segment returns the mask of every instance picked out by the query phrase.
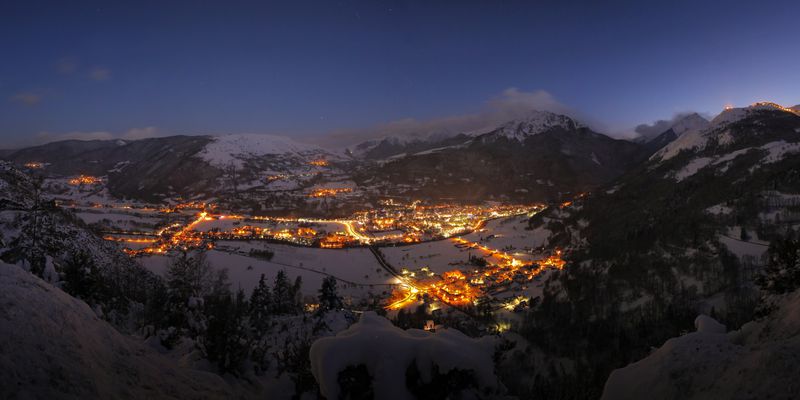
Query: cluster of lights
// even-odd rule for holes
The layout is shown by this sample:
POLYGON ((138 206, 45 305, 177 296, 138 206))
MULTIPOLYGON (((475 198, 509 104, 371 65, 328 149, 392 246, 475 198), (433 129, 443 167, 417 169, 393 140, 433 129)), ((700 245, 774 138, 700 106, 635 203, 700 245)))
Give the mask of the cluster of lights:
POLYGON ((317 189, 308 195, 308 197, 313 198, 335 197, 339 194, 352 192, 352 188, 325 188, 323 189, 317 189))
POLYGON ((78 186, 81 185, 93 185, 101 183, 101 179, 96 177, 85 175, 80 175, 79 177, 73 178, 68 181, 70 185, 78 186))
POLYGON ((795 110, 787 107, 782 106, 773 102, 768 102, 764 101, 766 102, 758 102, 754 103, 751 105, 752 107, 767 106, 772 107, 778 109, 782 111, 789 112, 795 114, 800 115, 800 111, 795 110))
POLYGON ((284 180, 289 179, 290 176, 286 174, 274 174, 276 175, 271 175, 266 177, 266 180, 268 183, 280 180, 284 180))
POLYGON ((390 230, 401 230, 405 233, 396 237, 406 243, 413 243, 425 240, 433 240, 451 237, 471 232, 480 229, 485 221, 489 219, 524 214, 530 214, 541 210, 545 206, 540 204, 528 205, 465 205, 451 204, 421 205, 419 201, 408 204, 401 204, 390 200, 380 203, 383 207, 355 214, 355 220, 369 232, 378 232, 390 230))
POLYGON ((31 169, 42 169, 44 166, 44 164, 39 162, 29 162, 24 164, 25 167, 31 169))
POLYGON ((329 162, 327 160, 323 159, 316 159, 318 160, 313 160, 308 163, 311 165, 321 167, 325 167, 329 166, 329 162))
POLYGON ((336 249, 343 248, 349 245, 354 244, 354 240, 351 236, 341 232, 330 234, 321 239, 319 244, 321 248, 336 249))
MULTIPOLYGON (((498 261, 476 270, 454 270, 443 273, 437 280, 437 276, 426 268, 420 270, 420 277, 416 272, 405 269, 401 271, 402 278, 387 308, 397 310, 405 307, 416 302, 419 296, 424 294, 452 306, 464 306, 476 303, 488 293, 492 292, 501 285, 514 281, 520 281, 527 282, 532 280, 546 269, 563 269, 566 262, 561 258, 562 250, 557 250, 547 258, 538 262, 523 261, 503 252, 492 249, 482 245, 459 238, 450 239, 458 246, 464 246, 485 252, 485 255, 498 261)), ((524 297, 519 297, 502 305, 506 308, 512 310, 523 301, 524 297)))
MULTIPOLYGON (((186 210, 201 210, 197 218, 186 225, 176 223, 149 234, 159 239, 146 248, 127 251, 130 255, 151 254, 163 254, 174 248, 187 248, 206 247, 217 240, 247 240, 254 239, 283 241, 299 245, 327 248, 340 248, 363 245, 395 243, 415 243, 452 237, 477 230, 489 219, 536 212, 543 209, 544 205, 491 205, 487 206, 473 205, 466 206, 447 204, 424 206, 417 202, 402 205, 388 200, 380 209, 358 212, 350 219, 330 219, 289 218, 227 214, 211 214, 217 205, 203 202, 187 202, 160 209, 164 213, 175 213, 186 210), (197 231, 193 228, 202 221, 216 220, 232 219, 285 224, 299 224, 297 228, 276 230, 252 225, 237 226, 226 230, 197 231), (307 225, 316 223, 341 225, 342 229, 332 232, 318 232, 307 225)), ((133 235, 148 235, 144 232, 117 232, 123 237, 133 235)), ((351 189, 321 189, 342 192, 351 189)), ((109 235, 108 240, 116 240, 109 235)))

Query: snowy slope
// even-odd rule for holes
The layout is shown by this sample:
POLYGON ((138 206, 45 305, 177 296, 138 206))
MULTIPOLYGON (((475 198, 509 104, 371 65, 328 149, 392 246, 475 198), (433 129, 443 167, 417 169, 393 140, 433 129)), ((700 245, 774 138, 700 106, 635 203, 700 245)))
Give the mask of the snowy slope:
POLYGON ((741 108, 728 108, 726 109, 711 121, 711 125, 716 127, 735 122, 755 113, 761 111, 780 111, 797 113, 794 109, 784 107, 772 102, 759 102, 747 107, 741 108))
MULTIPOLYGON (((39 240, 47 250, 46 255, 57 260, 64 259, 75 253, 86 251, 98 265, 111 265, 132 268, 134 264, 129 258, 120 252, 116 244, 105 241, 79 221, 71 214, 60 209, 46 207, 37 216, 44 230, 39 236, 39 240)), ((22 234, 23 227, 28 221, 31 215, 29 210, 34 204, 34 184, 31 178, 8 163, 0 162, 0 256, 7 261, 19 258, 19 249, 10 248, 22 234)), ((20 244, 25 245, 29 244, 24 238, 20 244)), ((45 196, 42 201, 49 201, 45 196)))
POLYGON ((683 128, 687 128, 679 137, 652 155, 650 160, 668 160, 685 150, 703 150, 712 138, 720 144, 728 144, 733 140, 727 128, 732 124, 761 112, 768 111, 782 111, 797 114, 794 110, 772 103, 758 103, 742 108, 726 108, 708 124, 688 124, 683 128))
POLYGON ((724 328, 709 317, 701 316, 695 322, 698 331, 668 341, 660 348, 644 359, 612 372, 605 386, 602 399, 709 399, 713 398, 734 399, 797 398, 800 388, 796 366, 800 364, 800 292, 795 292, 784 299, 778 309, 766 319, 745 324, 740 330, 726 333, 724 328))
POLYGON ((86 304, 53 287, 16 266, 0 263, 0 361, 0 398, 82 399, 119 398, 146 399, 204 399, 229 398, 237 395, 225 381, 217 375, 179 367, 160 355, 133 340, 122 335, 104 321, 100 320, 86 304))
POLYGON ((256 134, 230 134, 232 135, 217 136, 213 137, 212 142, 206 145, 197 155, 214 166, 226 166, 232 163, 240 165, 242 159, 273 155, 289 154, 304 155, 325 152, 320 147, 296 142, 289 138, 280 136, 256 134))
POLYGON ((707 128, 710 124, 710 122, 698 114, 696 113, 692 113, 676 122, 671 128, 675 133, 675 134, 680 135, 688 131, 693 130, 701 130, 707 128))
POLYGON ((534 135, 556 128, 560 128, 566 130, 575 130, 584 126, 567 116, 544 111, 532 111, 529 115, 524 118, 507 122, 488 134, 492 136, 499 136, 514 140, 523 141, 529 136, 534 135))
POLYGON ((665 125, 663 130, 643 135, 634 140, 640 143, 649 143, 662 137, 670 131, 673 138, 679 136, 688 131, 693 130, 701 130, 707 128, 711 123, 697 113, 691 113, 676 120, 670 125, 665 125))

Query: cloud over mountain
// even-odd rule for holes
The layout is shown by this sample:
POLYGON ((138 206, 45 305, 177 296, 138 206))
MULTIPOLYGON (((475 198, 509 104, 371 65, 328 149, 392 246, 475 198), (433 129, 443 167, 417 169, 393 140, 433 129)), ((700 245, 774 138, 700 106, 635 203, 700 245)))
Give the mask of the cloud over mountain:
POLYGON ((471 132, 491 129, 502 123, 525 116, 532 110, 548 111, 560 114, 564 114, 578 119, 582 119, 578 112, 563 104, 548 92, 544 90, 539 90, 528 92, 513 87, 507 89, 486 101, 481 109, 476 113, 445 116, 429 119, 421 120, 413 118, 404 118, 364 128, 336 130, 313 141, 325 146, 335 146, 340 147, 350 145, 372 139, 390 136, 406 136, 453 135, 464 132, 471 132))

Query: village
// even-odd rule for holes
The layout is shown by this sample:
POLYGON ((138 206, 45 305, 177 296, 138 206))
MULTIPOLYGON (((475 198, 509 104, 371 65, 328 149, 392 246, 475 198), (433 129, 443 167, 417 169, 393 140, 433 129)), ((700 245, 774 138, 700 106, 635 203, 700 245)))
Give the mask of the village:
MULTIPOLYGON (((107 241, 118 243, 122 251, 152 269, 155 262, 181 252, 202 249, 217 258, 244 257, 243 263, 265 253, 271 256, 257 262, 269 262, 273 252, 294 247, 305 254, 317 249, 340 251, 365 249, 364 259, 349 267, 348 271, 332 270, 290 260, 281 260, 283 267, 310 270, 348 282, 357 271, 382 270, 374 279, 369 273, 354 281, 353 293, 365 293, 354 288, 368 276, 367 292, 383 287, 385 309, 393 312, 426 304, 434 309, 453 308, 472 313, 475 309, 502 311, 523 307, 541 291, 541 280, 546 272, 563 268, 562 250, 544 254, 533 254, 534 244, 503 245, 503 250, 490 246, 492 238, 501 237, 511 222, 520 224, 546 208, 546 204, 506 204, 495 202, 480 204, 435 203, 386 199, 378 201, 377 206, 355 212, 346 218, 329 218, 252 215, 226 210, 215 202, 177 199, 164 205, 111 201, 102 196, 104 178, 82 175, 66 179, 66 184, 81 195, 57 199, 57 205, 72 209, 83 219, 96 227, 107 241), (425 260, 425 249, 419 246, 433 246, 441 257, 425 260), (400 251, 406 258, 396 258, 400 251), (516 252, 505 251, 516 247, 516 252)), ((311 189, 309 197, 329 197, 335 201, 338 194, 350 192, 347 188, 311 189)), ((233 273, 242 276, 240 283, 247 285, 252 272, 248 270, 233 273)), ((568 201, 559 207, 571 205, 568 201)))

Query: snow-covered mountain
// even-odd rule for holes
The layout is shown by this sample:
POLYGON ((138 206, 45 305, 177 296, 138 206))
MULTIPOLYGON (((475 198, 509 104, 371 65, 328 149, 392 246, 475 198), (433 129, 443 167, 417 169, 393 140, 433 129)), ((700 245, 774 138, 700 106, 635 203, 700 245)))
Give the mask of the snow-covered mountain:
POLYGON ((438 132, 431 134, 410 135, 398 136, 392 136, 376 139, 366 141, 345 150, 345 153, 357 159, 364 159, 379 160, 394 157, 408 155, 443 147, 458 145, 468 142, 471 138, 468 135, 461 133, 454 134, 449 132, 438 132))
POLYGON ((554 129, 574 130, 585 126, 567 116, 545 111, 532 110, 524 117, 502 123, 492 128, 463 132, 441 131, 400 136, 392 136, 365 141, 347 150, 349 154, 357 158, 376 159, 384 159, 392 157, 412 155, 422 152, 467 145, 475 138, 491 134, 482 140, 488 140, 492 137, 500 137, 520 141, 524 141, 527 137, 554 129))
POLYGON ((416 153, 405 153, 360 171, 354 178, 357 182, 381 182, 381 190, 398 195, 403 194, 421 198, 480 199, 493 198, 516 198, 520 200, 552 200, 558 198, 560 193, 580 192, 612 180, 647 157, 641 145, 627 141, 619 140, 597 133, 568 117, 547 112, 533 112, 526 118, 508 122, 488 132, 463 135, 463 143, 440 146, 416 153))
POLYGON ((533 111, 523 118, 510 121, 503 124, 496 129, 486 133, 486 138, 491 138, 502 137, 521 142, 525 141, 528 137, 556 129, 567 131, 574 131, 582 128, 586 128, 586 126, 565 115, 557 114, 545 111, 533 111))
POLYGON ((636 139, 637 142, 644 144, 650 154, 654 153, 667 145, 685 133, 691 131, 699 131, 707 128, 710 124, 708 120, 696 113, 692 113, 681 118, 676 121, 664 131, 654 135, 642 136, 636 139))
POLYGON ((700 130, 704 129, 709 126, 709 121, 704 118, 697 113, 693 113, 681 119, 674 124, 671 128, 676 135, 681 135, 686 132, 692 130, 700 130))
MULTIPOLYGON (((787 117, 798 116, 797 111, 772 103, 764 102, 741 108, 727 108, 714 118, 707 126, 700 129, 688 129, 681 134, 673 141, 655 153, 650 159, 655 160, 667 160, 673 158, 682 151, 701 150, 710 144, 717 146, 723 146, 732 145, 737 139, 736 135, 742 134, 741 129, 733 131, 729 127, 740 121, 751 118, 766 117, 783 114, 787 117)), ((743 127, 744 130, 752 131, 755 127, 743 127)))
POLYGON ((54 176, 67 176, 83 174, 108 177, 108 191, 116 197, 140 199, 150 201, 172 196, 200 196, 211 197, 233 185, 249 188, 267 185, 267 176, 312 176, 315 168, 311 163, 318 160, 335 161, 342 157, 316 146, 300 143, 285 137, 253 134, 215 136, 173 136, 129 141, 109 140, 55 142, 15 151, 5 158, 18 164, 34 162, 45 163, 43 174, 54 176))
POLYGON ((293 155, 301 157, 314 157, 327 154, 324 149, 313 145, 300 143, 287 137, 262 134, 232 134, 211 137, 211 140, 197 155, 211 165, 224 167, 233 164, 241 167, 246 160, 270 155, 293 155))

